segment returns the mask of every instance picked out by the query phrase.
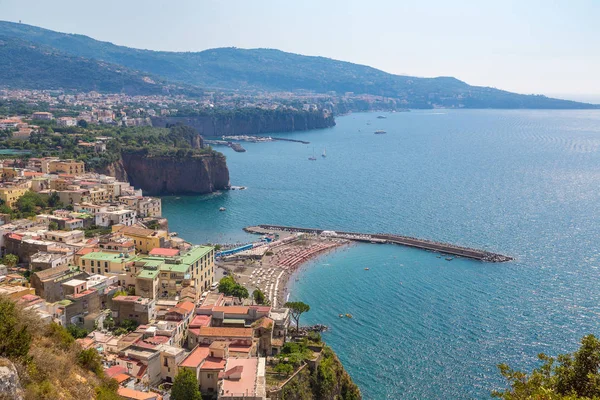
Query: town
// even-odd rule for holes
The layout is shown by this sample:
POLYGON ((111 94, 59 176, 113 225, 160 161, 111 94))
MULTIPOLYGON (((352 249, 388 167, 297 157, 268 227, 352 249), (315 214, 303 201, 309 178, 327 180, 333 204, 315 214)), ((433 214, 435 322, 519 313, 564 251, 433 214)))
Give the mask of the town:
POLYGON ((191 371, 204 397, 223 399, 254 399, 279 398, 287 383, 305 368, 315 369, 322 356, 323 346, 317 332, 297 329, 300 315, 310 308, 303 303, 283 303, 283 275, 289 276, 293 268, 310 256, 345 243, 327 240, 326 244, 302 234, 266 235, 254 244, 220 249, 210 245, 192 245, 168 230, 168 221, 162 217, 160 198, 148 197, 127 183, 102 174, 87 172, 83 162, 52 157, 21 159, 10 158, 1 161, 0 206, 0 246, 4 255, 0 267, 0 294, 16 302, 46 323, 67 328, 84 351, 93 349, 101 357, 104 373, 119 382, 118 394, 125 399, 152 399, 169 398, 171 387, 180 371, 191 371), (235 274, 247 261, 255 267, 250 275, 235 274), (216 258, 222 262, 221 281, 217 281, 216 258), (292 245, 300 239, 307 240, 306 246, 292 245))

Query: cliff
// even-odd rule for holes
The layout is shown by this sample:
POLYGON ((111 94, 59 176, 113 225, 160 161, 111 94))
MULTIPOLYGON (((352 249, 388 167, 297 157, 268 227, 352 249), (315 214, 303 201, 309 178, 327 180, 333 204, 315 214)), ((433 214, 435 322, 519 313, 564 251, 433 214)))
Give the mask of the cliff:
POLYGON ((224 156, 220 153, 215 152, 211 154, 181 157, 181 158, 166 156, 151 156, 143 153, 123 152, 121 156, 121 161, 112 167, 116 171, 125 174, 129 182, 137 188, 141 188, 147 195, 188 194, 204 194, 227 188, 229 184, 229 173, 224 156))
POLYGON ((151 118, 154 127, 166 127, 177 124, 182 124, 193 127, 201 136, 247 135, 267 133, 301 131, 327 128, 335 125, 334 117, 329 113, 320 111, 316 112, 265 110, 250 110, 240 109, 227 112, 216 112, 212 114, 192 116, 156 117, 151 118))
POLYGON ((360 400, 362 397, 360 390, 345 370, 341 362, 331 348, 324 346, 322 357, 318 365, 313 370, 305 369, 289 382, 276 397, 281 400, 309 400, 313 399, 326 400, 360 400))
POLYGON ((23 392, 17 370, 14 364, 9 360, 5 358, 0 358, 0 399, 6 398, 9 399, 19 400, 23 399, 23 392))

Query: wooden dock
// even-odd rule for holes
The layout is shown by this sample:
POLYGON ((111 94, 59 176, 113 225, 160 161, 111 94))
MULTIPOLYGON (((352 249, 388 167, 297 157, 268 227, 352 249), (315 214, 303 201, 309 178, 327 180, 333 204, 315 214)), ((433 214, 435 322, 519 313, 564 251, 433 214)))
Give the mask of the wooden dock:
POLYGON ((444 243, 398 235, 379 233, 375 234, 355 232, 335 231, 330 231, 322 229, 296 227, 290 226, 268 225, 265 224, 254 227, 243 228, 246 232, 263 234, 269 232, 281 231, 307 233, 320 235, 324 232, 335 232, 335 237, 340 237, 346 239, 365 242, 382 243, 390 243, 427 250, 449 255, 473 259, 486 262, 505 262, 513 260, 511 257, 483 250, 475 249, 444 243))

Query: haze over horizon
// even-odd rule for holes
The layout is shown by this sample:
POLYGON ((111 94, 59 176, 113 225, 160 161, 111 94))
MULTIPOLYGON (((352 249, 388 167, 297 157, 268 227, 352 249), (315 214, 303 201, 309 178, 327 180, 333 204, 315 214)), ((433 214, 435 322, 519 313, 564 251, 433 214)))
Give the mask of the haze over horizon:
POLYGON ((600 65, 600 55, 593 50, 600 37, 600 29, 594 25, 600 15, 600 3, 584 0, 576 4, 560 1, 551 4, 536 0, 522 4, 515 0, 482 4, 472 1, 459 1, 448 4, 440 0, 432 0, 426 4, 414 4, 404 1, 379 0, 368 4, 357 0, 321 2, 311 0, 292 5, 270 0, 221 2, 212 0, 182 1, 175 6, 154 0, 129 2, 105 1, 102 7, 70 0, 43 2, 31 0, 0 0, 0 19, 24 23, 62 32, 86 35, 96 39, 134 48, 175 51, 200 51, 216 47, 271 48, 300 54, 321 56, 367 65, 395 74, 427 77, 453 76, 472 85, 487 86, 527 94, 533 93, 591 102, 600 103, 600 82, 594 76, 600 65))

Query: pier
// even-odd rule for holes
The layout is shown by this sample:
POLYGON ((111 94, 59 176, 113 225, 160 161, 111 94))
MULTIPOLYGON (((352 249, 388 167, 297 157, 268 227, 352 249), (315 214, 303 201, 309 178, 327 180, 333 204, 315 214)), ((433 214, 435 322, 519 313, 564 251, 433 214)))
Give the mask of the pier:
POLYGON ((474 249, 455 245, 399 235, 380 233, 375 234, 354 232, 335 231, 320 229, 273 225, 257 225, 259 226, 244 228, 244 230, 251 233, 264 234, 269 232, 280 231, 295 232, 329 236, 357 241, 373 243, 391 243, 455 256, 473 259, 486 262, 504 262, 511 261, 513 258, 503 255, 483 250, 474 249))

